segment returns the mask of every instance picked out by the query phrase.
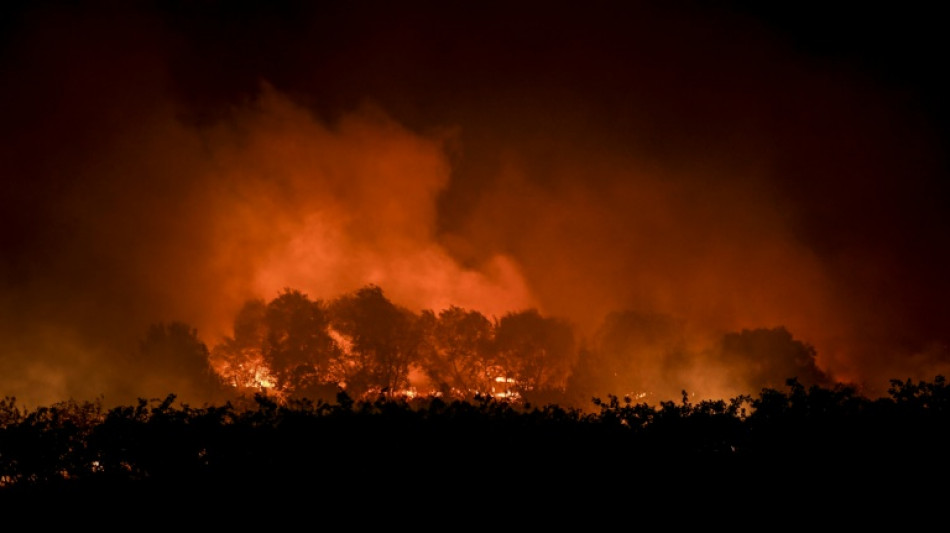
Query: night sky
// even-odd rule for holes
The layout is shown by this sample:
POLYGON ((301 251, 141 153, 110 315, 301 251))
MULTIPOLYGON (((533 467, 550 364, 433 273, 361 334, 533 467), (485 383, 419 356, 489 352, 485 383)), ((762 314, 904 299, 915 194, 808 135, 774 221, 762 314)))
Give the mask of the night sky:
MULTIPOLYGON (((134 388, 113 363, 134 350, 150 323, 177 320, 192 324, 210 347, 227 334, 235 314, 247 298, 271 298, 287 286, 327 299, 372 283, 413 311, 459 305, 493 316, 528 308, 571 321, 580 339, 595 335, 608 313, 625 311, 674 317, 697 352, 730 331, 781 326, 816 350, 818 366, 834 378, 881 392, 891 378, 929 379, 950 370, 950 234, 947 83, 941 79, 947 37, 935 12, 913 4, 877 8, 864 3, 770 2, 767 11, 756 2, 13 2, 0 8, 0 394, 32 403, 115 395, 134 388)), ((687 385, 723 377, 697 360, 667 378, 687 385)))

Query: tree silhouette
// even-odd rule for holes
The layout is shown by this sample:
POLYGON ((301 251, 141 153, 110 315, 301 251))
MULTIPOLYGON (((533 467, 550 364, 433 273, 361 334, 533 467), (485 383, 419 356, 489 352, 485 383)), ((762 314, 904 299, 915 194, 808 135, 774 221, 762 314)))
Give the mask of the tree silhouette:
POLYGON ((272 386, 270 372, 264 359, 264 340, 267 334, 265 319, 267 304, 263 299, 250 299, 245 302, 238 312, 233 322, 233 336, 227 337, 211 350, 211 357, 218 372, 229 385, 239 390, 246 388, 260 390, 263 385, 272 386))
MULTIPOLYGON (((256 486, 262 493, 253 501, 277 505, 294 497, 322 503, 379 497, 380 488, 398 485, 399 491, 382 490, 394 511, 405 505, 444 505, 456 498, 477 503, 506 497, 510 490, 604 503, 616 496, 615 504, 652 505, 667 503, 679 490, 692 511, 724 505, 733 513, 738 496, 746 506, 798 504, 849 495, 896 506, 921 500, 928 509, 946 497, 941 484, 950 470, 946 382, 940 375, 932 382, 893 381, 890 397, 870 400, 849 385, 807 386, 790 377, 783 388, 763 389, 758 396, 691 402, 685 390, 681 400, 653 404, 615 396, 593 402, 599 412, 584 412, 551 404, 531 406, 482 396, 473 401, 384 397, 357 399, 341 389, 334 402, 295 400, 280 402, 261 392, 240 409, 229 402, 197 408, 178 403, 174 395, 103 410, 99 402, 65 402, 33 409, 20 409, 12 397, 0 402, 0 502, 40 502, 48 506, 74 501, 136 509, 146 503, 165 504, 172 513, 191 503, 208 505, 216 496, 232 505, 237 493, 256 486), (451 490, 430 490, 444 485, 451 478, 451 490)), ((214 504, 205 510, 220 514, 223 507, 214 504)))
POLYGON ((427 340, 426 349, 420 361, 423 371, 444 397, 467 399, 478 393, 489 393, 494 384, 492 372, 493 356, 493 325, 486 317, 477 311, 452 306, 443 310, 436 316, 430 311, 424 312, 420 318, 427 340))
POLYGON ((233 336, 226 338, 212 350, 212 357, 218 370, 232 386, 251 394, 269 389, 276 395, 318 398, 323 397, 332 398, 338 386, 338 377, 335 371, 342 353, 330 332, 326 304, 321 300, 311 300, 304 292, 287 288, 269 302, 259 299, 247 300, 234 319, 233 336))
POLYGON ((567 378, 574 362, 573 357, 575 348, 573 332, 569 324, 559 319, 543 317, 536 309, 508 313, 501 318, 495 327, 495 342, 499 372, 498 377, 505 380, 502 384, 510 388, 522 396, 532 393, 539 393, 549 390, 563 390, 566 385, 567 378))
POLYGON ((720 361, 728 366, 737 380, 744 381, 745 389, 776 388, 783 386, 788 378, 795 378, 805 386, 818 385, 829 386, 834 383, 816 364, 816 351, 813 346, 793 338, 792 334, 784 327, 745 329, 740 332, 728 333, 723 336, 718 356, 720 361))
POLYGON ((415 323, 418 318, 410 311, 392 303, 378 286, 370 285, 351 293, 343 295, 332 301, 329 306, 331 327, 349 341, 350 351, 344 355, 343 378, 346 389, 358 397, 375 391, 390 396, 407 388, 410 365, 415 361, 422 348, 423 338, 415 323))
MULTIPOLYGON (((339 357, 340 351, 328 330, 330 324, 325 304, 321 300, 313 301, 305 294, 297 290, 285 289, 279 296, 267 304, 263 319, 265 327, 263 358, 275 379, 277 388, 288 393, 304 394, 315 391, 330 380, 329 373, 335 359, 339 357)), ((337 384, 332 383, 333 390, 337 384)))
POLYGON ((209 349, 199 338, 196 329, 185 323, 175 321, 168 323, 159 323, 151 325, 142 341, 132 369, 134 381, 140 388, 140 394, 149 393, 162 397, 173 392, 186 400, 200 403, 217 401, 223 397, 226 391, 224 384, 211 365, 209 349))

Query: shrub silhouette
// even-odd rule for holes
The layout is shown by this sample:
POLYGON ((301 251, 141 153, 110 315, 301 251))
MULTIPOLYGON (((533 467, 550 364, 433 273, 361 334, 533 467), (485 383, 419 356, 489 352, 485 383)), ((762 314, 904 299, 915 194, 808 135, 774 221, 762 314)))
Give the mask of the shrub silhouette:
POLYGON ((742 499, 790 497, 789 476, 812 479, 809 490, 816 496, 833 487, 859 490, 869 480, 895 484, 913 471, 939 477, 948 473, 948 391, 943 376, 929 382, 893 381, 889 397, 871 400, 845 385, 807 387, 789 378, 786 390, 765 389, 757 396, 691 403, 685 390, 681 401, 652 405, 614 396, 593 399, 594 410, 511 403, 487 396, 464 400, 394 398, 381 393, 377 399, 354 400, 341 388, 334 401, 295 399, 280 402, 261 393, 245 406, 228 403, 197 408, 177 402, 175 395, 106 410, 97 402, 67 402, 33 410, 22 410, 10 396, 0 402, 0 494, 6 502, 22 497, 54 501, 58 497, 132 502, 171 496, 193 503, 252 491, 259 498, 296 496, 332 502, 385 492, 389 501, 407 504, 425 496, 431 502, 557 490, 574 497, 590 497, 603 487, 624 487, 631 497, 698 491, 708 484, 724 494, 743 494, 742 499), (837 482, 826 487, 813 479, 835 472, 837 482))

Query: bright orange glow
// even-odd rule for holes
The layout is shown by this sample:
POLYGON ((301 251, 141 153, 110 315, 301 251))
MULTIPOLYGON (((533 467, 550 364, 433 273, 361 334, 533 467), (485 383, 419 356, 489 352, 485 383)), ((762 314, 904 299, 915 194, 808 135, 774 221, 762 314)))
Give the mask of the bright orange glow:
MULTIPOLYGON (((290 286, 327 299, 370 283, 382 286, 395 301, 414 309, 438 309, 456 304, 492 315, 535 304, 515 261, 498 253, 477 268, 463 267, 437 242, 435 200, 448 183, 450 169, 440 139, 415 136, 373 109, 347 116, 332 130, 312 118, 308 112, 266 86, 257 110, 244 112, 241 139, 231 139, 229 130, 218 132, 215 179, 223 188, 211 200, 216 212, 216 249, 221 256, 220 264, 243 285, 241 292, 269 297, 290 286), (241 257, 240 263, 227 262, 232 257, 241 257)), ((225 315, 218 327, 206 326, 204 331, 217 331, 231 319, 225 315)))
POLYGON ((274 388, 276 383, 262 355, 259 350, 244 350, 238 357, 230 358, 212 358, 210 362, 215 372, 231 387, 249 389, 255 389, 261 391, 274 388))
MULTIPOLYGON (((508 313, 529 309, 569 323, 574 335, 571 358, 589 365, 585 372, 560 371, 555 392, 572 385, 675 400, 683 389, 720 397, 749 392, 799 371, 884 392, 888 379, 950 374, 948 234, 945 125, 925 113, 942 95, 904 93, 857 68, 833 68, 746 15, 655 9, 634 1, 583 12, 524 8, 481 19, 494 38, 488 43, 442 11, 405 17, 406 30, 363 33, 389 24, 372 13, 299 6, 299 20, 278 9, 266 16, 234 16, 233 7, 155 3, 103 10, 72 6, 27 7, 20 2, 1 41, 3 121, 0 133, 0 388, 28 405, 101 395, 121 404, 165 391, 194 395, 202 388, 182 377, 189 365, 166 364, 141 350, 142 335, 153 323, 179 321, 195 327, 217 373, 233 388, 281 393, 290 371, 264 359, 259 346, 226 356, 213 350, 232 334, 235 316, 248 300, 269 300, 289 286, 324 302, 373 283, 393 302, 415 313, 458 307, 480 312, 492 325, 508 313), (203 26, 219 8, 229 23, 203 26)), ((299 386, 359 386, 352 338, 328 331, 342 355, 299 386)), ((492 381, 507 374, 473 364, 471 387, 491 397, 532 392, 530 382, 492 381)), ((405 394, 467 394, 462 378, 437 383, 414 367, 405 394)), ((551 370, 539 356, 536 376, 551 370)))

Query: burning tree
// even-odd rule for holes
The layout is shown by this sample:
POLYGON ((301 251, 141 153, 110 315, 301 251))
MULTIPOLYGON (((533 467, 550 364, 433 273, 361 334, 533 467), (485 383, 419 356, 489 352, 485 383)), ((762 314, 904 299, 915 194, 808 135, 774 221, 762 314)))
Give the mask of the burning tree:
POLYGON ((331 369, 343 352, 331 336, 326 305, 322 300, 312 300, 305 294, 297 290, 285 289, 274 299, 267 303, 259 299, 249 300, 241 309, 234 322, 234 335, 215 347, 212 354, 217 369, 233 387, 263 390, 271 389, 280 395, 308 395, 314 393, 323 393, 328 385, 335 391, 336 385, 331 369))
POLYGON ((275 385, 269 368, 263 358, 264 339, 267 333, 264 318, 266 311, 266 303, 261 299, 247 300, 239 311, 233 323, 233 336, 225 338, 222 343, 215 346, 211 353, 211 359, 216 370, 232 387, 262 390, 275 385))
POLYGON ((493 344, 494 334, 493 324, 479 312, 452 306, 436 315, 431 311, 424 311, 420 319, 426 336, 425 349, 420 361, 424 373, 433 384, 435 389, 444 396, 466 399, 476 393, 489 394, 494 384, 495 353, 493 344))
POLYGON ((286 289, 270 302, 257 299, 247 301, 234 320, 234 334, 215 347, 210 354, 215 370, 234 388, 257 392, 271 391, 278 397, 292 396, 327 399, 343 388, 355 399, 383 393, 390 396, 411 392, 410 370, 416 368, 433 384, 430 392, 466 400, 478 395, 515 399, 531 391, 564 389, 575 349, 572 328, 564 321, 543 317, 535 310, 511 313, 494 323, 477 311, 452 306, 437 313, 427 310, 417 314, 390 301, 379 286, 370 285, 327 302, 311 299, 301 291, 286 289))
POLYGON ((409 370, 422 348, 422 336, 418 328, 418 317, 408 309, 396 305, 386 298, 381 288, 371 285, 340 297, 331 302, 329 309, 331 326, 349 346, 349 351, 344 356, 342 383, 352 396, 359 396, 376 391, 391 395, 409 388, 409 370))
POLYGON ((326 306, 321 300, 312 300, 305 294, 296 290, 286 289, 267 305, 264 315, 266 333, 263 339, 263 359, 274 376, 277 387, 282 390, 298 392, 313 391, 327 384, 336 385, 330 371, 334 363, 341 355, 341 350, 329 333, 330 321, 326 306))
POLYGON ((572 365, 575 352, 573 330, 569 324, 559 319, 542 316, 537 310, 531 310, 509 313, 502 317, 495 327, 495 339, 498 367, 501 372, 495 379, 504 387, 506 396, 514 392, 521 396, 535 392, 564 390, 572 365))

